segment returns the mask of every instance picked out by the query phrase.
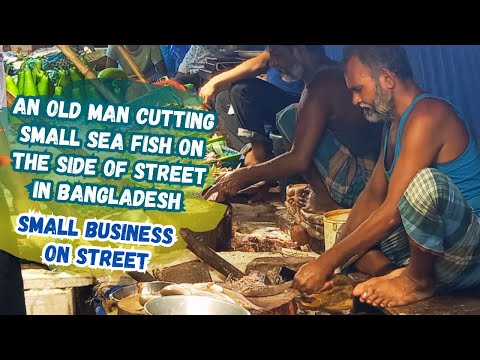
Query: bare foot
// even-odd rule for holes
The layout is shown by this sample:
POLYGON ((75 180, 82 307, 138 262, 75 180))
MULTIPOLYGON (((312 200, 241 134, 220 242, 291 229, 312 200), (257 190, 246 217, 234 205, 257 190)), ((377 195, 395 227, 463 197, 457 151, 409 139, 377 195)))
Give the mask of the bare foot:
POLYGON ((247 166, 253 166, 263 162, 265 161, 262 159, 258 159, 254 156, 253 151, 249 151, 245 156, 244 165, 247 166))
POLYGON ((252 144, 252 148, 245 154, 244 165, 247 166, 253 166, 267 161, 273 158, 273 154, 267 151, 264 146, 256 143, 257 144, 252 144))
POLYGON ((287 190, 287 202, 293 205, 300 207, 300 201, 299 201, 302 196, 303 193, 308 186, 307 184, 293 184, 295 185, 290 185, 287 190))
POLYGON ((421 284, 408 275, 408 270, 404 270, 399 276, 372 284, 369 287, 369 295, 366 300, 367 303, 371 303, 373 306, 390 307, 400 306, 410 304, 431 297, 434 293, 434 283, 433 279, 425 279, 421 284))
POLYGON ((371 286, 376 283, 383 281, 392 279, 399 276, 406 268, 400 268, 394 270, 386 275, 378 277, 374 277, 357 285, 353 290, 353 296, 360 296, 360 301, 364 303, 371 294, 372 296, 371 290, 371 286))
POLYGON ((318 214, 322 214, 328 211, 337 210, 342 208, 330 198, 326 198, 318 194, 313 188, 309 186, 302 193, 298 201, 300 206, 306 211, 312 213, 318 214))

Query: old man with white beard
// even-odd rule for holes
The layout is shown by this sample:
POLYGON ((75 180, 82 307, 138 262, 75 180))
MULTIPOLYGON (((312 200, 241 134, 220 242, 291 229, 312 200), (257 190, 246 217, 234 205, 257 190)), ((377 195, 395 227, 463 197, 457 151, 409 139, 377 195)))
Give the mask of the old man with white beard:
POLYGON ((267 49, 270 67, 275 67, 286 81, 304 80, 305 89, 298 104, 294 104, 281 111, 277 116, 277 127, 283 136, 291 145, 291 149, 286 153, 264 163, 239 169, 223 178, 205 194, 207 199, 223 202, 245 187, 260 181, 267 181, 297 174, 302 174, 308 183, 309 187, 298 187, 287 194, 289 201, 309 212, 320 213, 335 209, 352 207, 371 175, 380 150, 380 144, 382 125, 367 121, 361 110, 352 104, 351 93, 345 83, 342 66, 325 55, 323 45, 270 45, 267 49))

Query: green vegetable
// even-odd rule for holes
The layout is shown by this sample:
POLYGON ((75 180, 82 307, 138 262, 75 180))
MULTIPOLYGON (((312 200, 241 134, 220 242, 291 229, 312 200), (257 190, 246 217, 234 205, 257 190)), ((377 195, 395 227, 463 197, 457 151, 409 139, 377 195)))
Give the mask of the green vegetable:
POLYGON ((18 88, 12 76, 8 75, 7 74, 5 78, 6 84, 6 91, 15 97, 18 95, 18 88))
POLYGON ((185 84, 184 86, 187 91, 189 91, 194 92, 195 90, 195 85, 190 83, 189 84, 185 84))
POLYGON ((59 86, 56 86, 54 90, 54 95, 55 97, 59 97, 62 96, 63 88, 59 86))
POLYGON ((24 70, 25 72, 25 79, 23 95, 28 96, 38 96, 38 90, 32 76, 32 72, 28 67, 24 70))
POLYGON ((39 95, 42 96, 48 96, 49 90, 49 79, 47 75, 45 73, 41 78, 41 79, 37 86, 39 95))
POLYGON ((72 97, 81 101, 84 101, 86 97, 86 89, 84 89, 85 84, 85 81, 81 81, 84 79, 84 76, 80 73, 76 67, 72 67, 69 71, 70 73, 70 77, 73 83, 76 83, 73 88, 72 91, 72 97))
POLYGON ((24 87, 25 74, 23 69, 18 72, 17 82, 18 92, 19 95, 23 95, 24 87))
POLYGON ((71 83, 70 77, 67 74, 65 70, 61 69, 58 72, 58 81, 57 86, 65 87, 67 84, 71 83))
POLYGON ((76 67, 72 67, 71 69, 70 67, 70 76, 73 82, 79 81, 84 79, 84 76, 80 73, 76 67))
POLYGON ((38 84, 42 79, 43 76, 47 74, 42 70, 40 70, 38 71, 37 72, 36 84, 38 85, 38 84))
POLYGON ((99 92, 94 85, 88 85, 87 90, 87 94, 86 94, 88 99, 92 99, 103 100, 103 98, 99 92))
POLYGON ((224 140, 224 136, 215 136, 208 139, 206 143, 209 144, 216 142, 222 141, 224 140))
POLYGON ((106 68, 98 73, 97 77, 100 78, 119 79, 128 79, 128 77, 124 71, 120 69, 112 68, 106 68))
POLYGON ((72 92, 72 98, 81 102, 85 101, 84 96, 80 88, 78 87, 73 87, 72 92))
POLYGON ((42 63, 40 59, 33 59, 29 61, 29 66, 32 72, 32 76, 35 83, 35 84, 38 83, 39 79, 39 72, 43 71, 42 70, 42 63))
POLYGON ((34 68, 38 69, 36 70, 38 71, 42 71, 42 61, 39 59, 35 59, 33 60, 32 60, 34 68))
POLYGON ((220 143, 219 142, 215 142, 211 144, 214 151, 219 157, 223 157, 226 156, 220 143))

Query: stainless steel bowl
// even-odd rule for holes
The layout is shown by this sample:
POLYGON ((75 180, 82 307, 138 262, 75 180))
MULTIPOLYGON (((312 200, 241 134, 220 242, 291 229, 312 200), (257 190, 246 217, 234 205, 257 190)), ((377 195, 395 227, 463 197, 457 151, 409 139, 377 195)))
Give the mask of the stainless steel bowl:
MULTIPOLYGON (((158 281, 142 283, 142 288, 141 295, 146 299, 150 300, 148 297, 153 293, 158 292, 168 285, 174 284, 170 282, 158 281)), ((139 293, 137 285, 133 285, 127 286, 117 290, 110 295, 110 299, 116 302, 118 302, 122 299, 134 294, 139 293)))
POLYGON ((249 311, 239 305, 208 297, 200 296, 191 296, 175 295, 155 298, 147 302, 144 307, 147 314, 152 315, 250 315, 249 311))

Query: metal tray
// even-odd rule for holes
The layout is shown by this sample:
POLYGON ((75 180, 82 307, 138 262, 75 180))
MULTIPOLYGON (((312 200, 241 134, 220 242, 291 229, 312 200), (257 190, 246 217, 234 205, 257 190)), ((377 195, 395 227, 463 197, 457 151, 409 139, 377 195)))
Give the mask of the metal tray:
POLYGON ((122 288, 115 291, 110 295, 110 299, 116 302, 118 302, 122 299, 131 295, 138 293, 140 293, 143 295, 149 295, 153 293, 158 292, 165 287, 174 283, 170 282, 160 281, 155 281, 153 282, 141 283, 141 288, 143 289, 139 292, 139 284, 131 285, 122 288))

